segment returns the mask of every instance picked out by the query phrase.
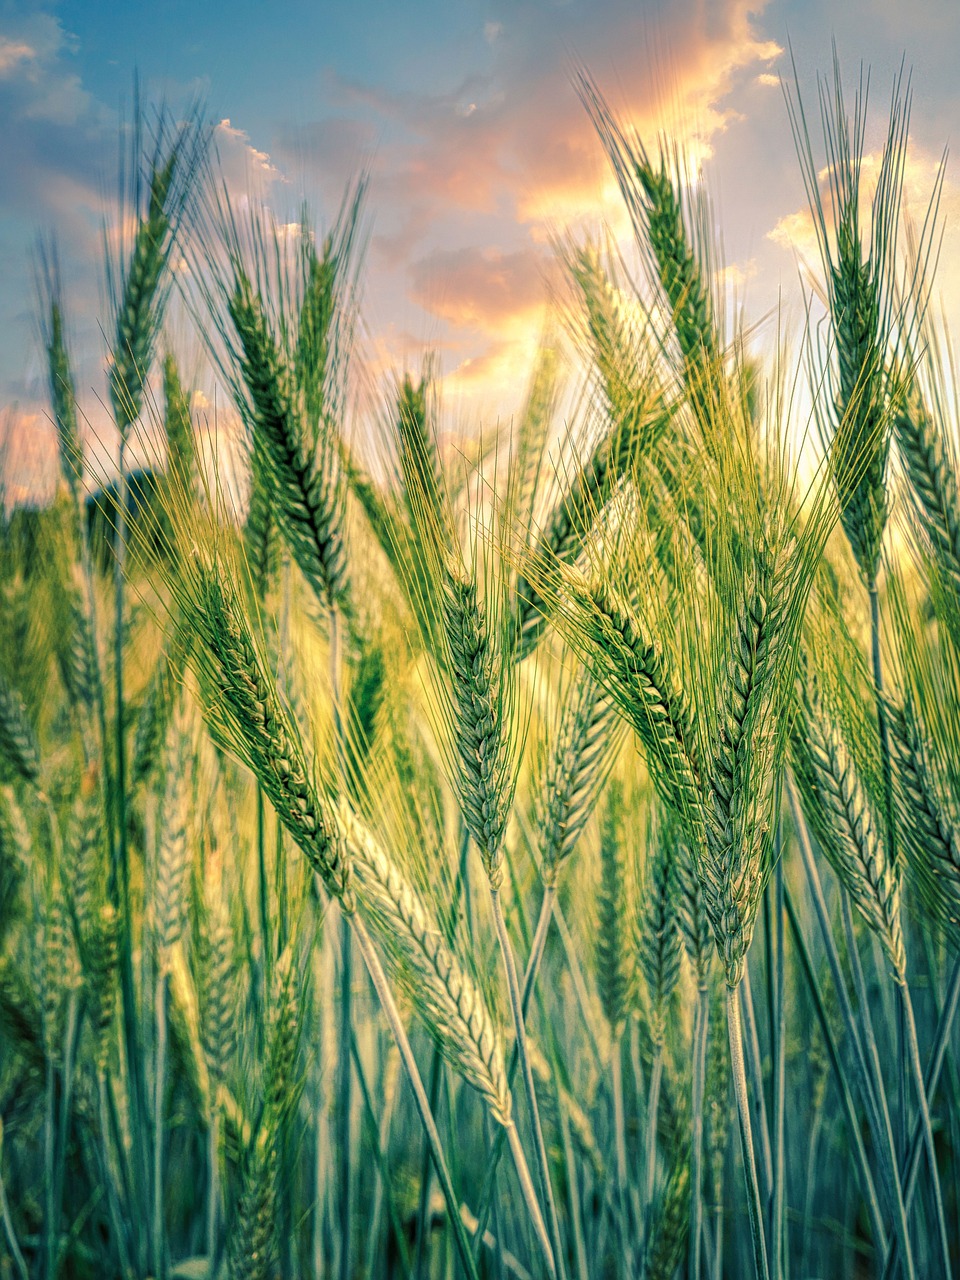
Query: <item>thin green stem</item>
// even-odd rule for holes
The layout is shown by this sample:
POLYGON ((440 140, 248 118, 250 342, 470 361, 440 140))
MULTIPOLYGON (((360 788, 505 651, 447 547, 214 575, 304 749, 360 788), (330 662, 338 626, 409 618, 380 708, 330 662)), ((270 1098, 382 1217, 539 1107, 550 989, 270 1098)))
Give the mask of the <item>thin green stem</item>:
POLYGON ((655 1182, 657 1155, 657 1128, 660 1092, 662 1077, 664 1048, 662 1038, 658 1038, 654 1045, 647 1105, 643 1195, 643 1217, 644 1240, 648 1237, 655 1182))
POLYGON ((785 1200, 786 1188, 785 1147, 786 1057, 785 963, 784 956, 784 879, 781 847, 777 858, 774 882, 774 922, 775 960, 773 1038, 772 1050, 774 1106, 773 1146, 774 1168, 771 1236, 772 1244, 772 1263, 774 1280, 778 1280, 785 1273, 789 1252, 785 1236, 786 1226, 785 1200))
POLYGON ((546 1214, 550 1245, 553 1255, 553 1273, 562 1279, 565 1275, 564 1257, 555 1202, 549 1172, 549 1166, 541 1127, 535 1087, 527 1049, 524 1016, 515 960, 502 909, 499 890, 491 885, 490 896, 495 926, 506 976, 521 1071, 529 1110, 536 1160, 546 1214))
MULTIPOLYGON (((930 1064, 925 1079, 925 1095, 929 1103, 935 1094, 941 1074, 954 1020, 960 1000, 960 958, 955 963, 951 978, 946 1002, 939 1018, 930 1064)), ((915 1122, 906 1169, 904 1195, 908 1213, 911 1206, 916 1186, 921 1151, 924 1145, 924 1128, 921 1116, 915 1122)), ((889 1280, 896 1260, 896 1239, 891 1242, 883 1275, 883 1280, 889 1280)))
POLYGON ((54 1173, 55 1151, 56 1070, 53 1056, 49 1044, 46 1048, 46 1097, 44 1131, 44 1170, 45 1214, 43 1243, 44 1275, 47 1280, 54 1280, 58 1247, 58 1222, 55 1207, 55 1182, 54 1173))
POLYGON ((835 1082, 846 1114, 848 1134, 857 1158, 863 1194, 866 1202, 877 1250, 886 1249, 886 1229, 877 1195, 870 1161, 865 1148, 854 1100, 841 1059, 808 948, 802 933, 792 895, 786 890, 784 902, 795 946, 808 987, 832 1069, 835 1082))
POLYGON ((861 1080, 861 1090, 876 1147, 884 1156, 882 1163, 888 1194, 894 1215, 894 1225, 903 1249, 904 1266, 908 1280, 915 1280, 915 1272, 893 1136, 881 1075, 872 1072, 860 1030, 860 1022, 854 1014, 843 975, 807 827, 798 803, 792 782, 788 779, 786 789, 803 862, 847 1034, 852 1045, 861 1080))
MULTIPOLYGON (((354 1036, 351 1042, 351 1053, 363 1104, 364 1113, 378 1171, 380 1184, 383 1189, 387 1202, 390 1225, 404 1277, 408 1280, 412 1280, 414 1273, 412 1268, 408 1245, 390 1189, 391 1185, 390 1172, 381 1142, 381 1137, 364 1068, 354 1036)), ((372 1252, 376 1245, 377 1232, 372 1230, 370 1242, 372 1252)), ((367 1269, 367 1275, 374 1274, 372 1264, 367 1269)))
POLYGON ((163 1215, 163 1185, 164 1102, 167 1031, 166 1004, 166 973, 161 964, 158 972, 155 997, 156 1041, 156 1054, 154 1106, 153 1224, 154 1274, 158 1280, 163 1280, 165 1273, 163 1215))
POLYGON ((109 1106, 107 1100, 107 1088, 105 1072, 97 1068, 97 1101, 100 1136, 99 1153, 103 1182, 106 1192, 111 1225, 122 1275, 127 1278, 132 1271, 127 1240, 127 1229, 122 1217, 117 1194, 117 1175, 110 1158, 109 1133, 109 1106))
MULTIPOLYGON (((527 1015, 544 949, 556 898, 556 884, 549 881, 544 887, 536 929, 524 976, 521 1004, 524 1021, 527 1015)), ((480 1196, 477 1239, 482 1238, 488 1224, 495 1192, 495 1178, 506 1140, 506 1136, 502 1128, 498 1128, 480 1196)), ((519 1061, 519 1052, 516 1039, 508 1057, 507 1074, 508 1088, 512 1090, 519 1061)))
MULTIPOLYGON (((422 1158, 420 1173, 420 1186, 416 1226, 414 1274, 419 1277, 423 1275, 424 1257, 432 1173, 429 1148, 425 1142, 422 1158)), ((431 1111, 436 1113, 442 1075, 442 1057, 435 1045, 431 1058, 429 1084, 429 1099, 431 1111)))
POLYGON ((758 1173, 760 1177, 764 1203, 769 1206, 772 1199, 773 1171, 772 1151, 761 1056, 749 966, 744 966, 744 979, 740 985, 741 1007, 745 1034, 744 1038, 746 1062, 752 1080, 753 1102, 757 1123, 759 1152, 761 1158, 758 1173))
POLYGON ((614 1039, 611 1051, 611 1077, 613 1108, 615 1153, 617 1176, 617 1187, 616 1202, 618 1206, 625 1258, 629 1275, 634 1273, 634 1254, 632 1237, 630 1203, 630 1188, 626 1144, 626 1127, 623 1091, 622 1037, 619 1033, 614 1039))
MULTIPOLYGON (((340 1205, 340 1280, 352 1280, 353 1267, 354 1167, 352 1130, 352 1074, 351 1047, 353 1032, 352 997, 352 932, 341 915, 341 963, 339 1008, 338 1109, 339 1129, 338 1138, 340 1205)), ((340 624, 338 608, 332 607, 329 613, 329 649, 330 679, 333 719, 335 764, 338 785, 342 787, 344 780, 343 736, 340 679, 340 624)))
POLYGON ((726 1003, 732 1076, 738 1109, 746 1193, 756 1276, 758 1280, 770 1280, 767 1252, 763 1228, 764 1215, 760 1194, 753 1140, 743 1047, 743 1032, 737 988, 727 987, 726 1003))
POLYGON ((21 1280, 30 1280, 28 1268, 17 1238, 6 1192, 1 1168, 0 1171, 0 1210, 11 1255, 21 1280))
POLYGON ((273 951, 271 935, 266 844, 266 829, 265 806, 262 789, 258 786, 256 797, 256 836, 258 883, 258 901, 263 963, 263 988, 265 1004, 271 999, 272 985, 273 951))
MULTIPOLYGON (((877 583, 874 578, 868 585, 871 631, 871 657, 882 772, 887 862, 890 868, 897 867, 896 818, 892 761, 882 662, 880 605, 877 583)), ((897 1041, 898 1099, 898 1149, 901 1159, 905 1156, 906 1140, 907 1057, 909 1050, 904 1038, 909 1034, 905 1024, 906 1012, 898 1002, 897 1021, 898 1027, 897 1041)))
POLYGON ((216 1084, 211 1083, 211 1112, 208 1124, 208 1177, 206 1239, 206 1254, 211 1263, 216 1251, 219 1192, 219 1127, 220 1115, 216 1084))
POLYGON ((115 864, 111 868, 111 889, 119 920, 119 965, 125 1053, 130 1092, 130 1113, 134 1132, 133 1147, 143 1226, 139 1264, 145 1270, 147 1258, 151 1256, 148 1151, 150 1146, 147 1106, 138 1033, 133 961, 133 947, 127 821, 126 744, 126 715, 124 685, 126 538, 126 513, 128 498, 126 466, 126 436, 120 433, 114 551, 114 697, 114 796, 115 864))
POLYGON ((462 1267, 470 1280, 479 1280, 477 1268, 463 1225, 456 1197, 436 1125, 410 1042, 381 964, 365 927, 360 919, 353 915, 351 922, 353 933, 385 1016, 397 1045, 431 1151, 452 1227, 462 1267))
POLYGON ((688 1273, 690 1280, 701 1280, 701 1238, 703 1230, 703 1158, 704 1136, 704 1103, 709 1022, 709 989, 702 981, 698 988, 694 1018, 691 1077, 691 1106, 692 1118, 691 1141, 691 1193, 688 1273))
POLYGON ((571 1138, 569 1121, 565 1109, 561 1106, 559 1110, 559 1125, 567 1176, 568 1199, 570 1220, 577 1280, 589 1280, 589 1271, 587 1263, 587 1248, 584 1234, 580 1198, 580 1189, 578 1172, 571 1138))
POLYGON ((898 979, 905 1018, 906 1048, 918 1100, 924 1143, 929 1164, 944 1275, 949 1280, 952 1271, 950 1259, 950 1252, 943 1201, 925 1082, 920 1056, 913 1005, 905 977, 901 975, 898 979))
POLYGON ((533 1228, 538 1241, 548 1274, 554 1280, 557 1275, 550 1238, 542 1214, 516 1126, 512 1120, 504 1128, 508 1144, 514 1163, 523 1198, 528 1210, 533 1228))

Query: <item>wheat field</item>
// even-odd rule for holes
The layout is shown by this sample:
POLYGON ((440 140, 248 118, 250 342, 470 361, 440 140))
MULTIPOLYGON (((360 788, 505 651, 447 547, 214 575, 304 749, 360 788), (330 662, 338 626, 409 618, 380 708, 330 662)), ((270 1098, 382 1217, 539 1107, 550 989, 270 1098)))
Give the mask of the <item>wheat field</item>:
POLYGON ((118 476, 97 476, 78 408, 67 296, 51 246, 43 256, 37 300, 61 477, 52 505, 0 511, 0 1279, 480 1277, 574 1280, 952 1276, 960 1258, 960 469, 950 340, 934 309, 939 178, 924 219, 909 221, 901 207, 911 91, 897 81, 876 172, 862 172, 868 101, 834 70, 818 87, 787 86, 788 115, 818 245, 806 331, 795 342, 737 313, 725 291, 705 193, 667 139, 638 137, 584 73, 577 85, 633 225, 629 255, 606 236, 556 244, 563 283, 517 419, 450 440, 431 356, 359 395, 364 182, 348 190, 332 226, 279 227, 267 208, 230 201, 199 121, 145 111, 128 159, 127 234, 108 268, 105 399, 120 442, 118 476), (189 316, 191 360, 214 370, 241 462, 217 453, 170 337, 170 308, 189 316), (130 462, 147 434, 163 443, 150 471, 130 462))

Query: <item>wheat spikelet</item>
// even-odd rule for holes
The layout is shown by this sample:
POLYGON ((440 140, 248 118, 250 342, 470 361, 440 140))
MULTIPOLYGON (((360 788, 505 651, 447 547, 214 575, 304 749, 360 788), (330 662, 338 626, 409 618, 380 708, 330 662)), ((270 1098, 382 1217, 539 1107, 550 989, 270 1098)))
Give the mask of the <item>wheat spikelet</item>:
POLYGON ((663 1038, 667 1006, 679 980, 682 943, 678 927, 677 903, 678 891, 676 866, 679 852, 669 825, 659 821, 655 841, 648 857, 641 910, 637 917, 636 944, 640 970, 646 984, 650 1005, 651 1032, 656 1042, 663 1038))
POLYGON ((600 853, 601 867, 597 898, 598 925, 596 939, 597 983, 603 1010, 615 1040, 620 1035, 633 1007, 636 987, 636 969, 631 924, 632 917, 624 836, 624 799, 621 785, 613 779, 608 787, 606 804, 601 825, 600 853))
POLYGON ((243 1170, 242 1188, 236 1212, 236 1223, 230 1241, 228 1253, 228 1268, 231 1280, 274 1280, 276 1263, 276 1221, 278 1158, 272 1132, 263 1127, 243 1170))
POLYGON ((279 570, 281 555, 280 539, 275 510, 275 500, 268 463, 261 438, 255 435, 250 454, 250 497, 244 528, 244 544, 251 578, 256 596, 260 599, 265 598, 279 570))
POLYGON ((835 298, 839 379, 839 389, 835 403, 837 426, 831 451, 831 462, 840 501, 841 522, 864 580, 869 583, 876 579, 887 516, 886 474, 889 445, 889 432, 882 388, 882 359, 878 341, 879 307, 869 266, 850 256, 859 253, 859 244, 853 249, 853 230, 844 225, 845 234, 837 240, 840 258, 832 274, 832 291, 835 298))
POLYGON ((674 1161, 670 1174, 658 1197, 652 1213, 652 1225, 645 1253, 642 1273, 644 1280, 672 1280, 685 1255, 689 1226, 691 1188, 689 1167, 683 1158, 674 1161))
POLYGON ((55 258, 48 263, 46 285, 49 319, 45 321, 45 343, 47 354, 50 401, 57 433, 60 469, 74 499, 78 500, 80 478, 82 474, 83 458, 78 425, 75 386, 65 335, 58 265, 55 258))
POLYGON ((89 1005, 88 1014, 94 1042, 94 1062, 99 1073, 106 1069, 110 1045, 110 1035, 116 1013, 119 922, 116 910, 111 903, 104 903, 87 927, 83 950, 89 1005))
POLYGON ((89 715, 96 707, 100 684, 99 661, 95 639, 81 590, 71 579, 61 584, 61 593, 57 608, 62 611, 56 637, 57 660, 65 690, 71 703, 89 715))
POLYGON ((504 1065, 502 1044, 481 992, 447 944, 438 923, 431 918, 421 898, 381 848, 370 831, 344 809, 339 814, 357 881, 358 907, 381 939, 388 959, 401 961, 407 972, 416 1009, 436 1039, 445 1055, 487 1102, 494 1117, 503 1125, 511 1123, 511 1102, 504 1065))
POLYGON ((110 395, 115 421, 122 437, 139 415, 143 402, 144 387, 162 314, 164 295, 162 284, 172 243, 177 205, 183 198, 184 171, 183 139, 177 138, 164 155, 157 154, 149 176, 146 208, 137 212, 137 227, 128 263, 122 264, 110 377, 110 395))
POLYGON ((960 829, 954 803, 941 784, 939 771, 934 767, 927 744, 928 739, 918 718, 916 710, 908 698, 900 712, 890 716, 891 736, 899 769, 899 781, 905 803, 902 808, 903 824, 913 867, 921 884, 934 904, 937 915, 955 931, 960 923, 960 829))
POLYGON ((40 773, 40 753, 35 733, 30 723, 24 701, 18 692, 0 672, 0 763, 28 782, 36 784, 40 773))
POLYGON ((599 444, 591 460, 595 483, 591 487, 595 495, 601 493, 606 483, 611 452, 620 469, 636 454, 644 453, 664 429, 668 420, 646 367, 651 358, 624 312, 615 283, 606 269, 596 248, 587 245, 574 252, 570 266, 583 306, 588 345, 612 429, 599 444))
POLYGON ((501 860, 503 838, 512 798, 512 784, 509 742, 502 719, 503 662, 490 640, 486 618, 478 600, 476 583, 460 565, 448 560, 443 582, 442 605, 448 640, 454 704, 459 791, 466 824, 478 847, 491 883, 497 888, 502 876, 501 860))
POLYGON ((92 926, 101 905, 106 899, 107 872, 103 836, 103 820, 101 796, 97 769, 90 767, 83 776, 79 792, 66 825, 63 844, 64 866, 69 876, 69 894, 81 941, 92 926))
POLYGON ((933 550, 938 566, 953 584, 955 591, 960 591, 960 492, 953 460, 949 455, 941 427, 929 409, 914 375, 894 399, 893 428, 901 457, 911 485, 921 526, 933 550))
POLYGON ((353 907, 349 884, 349 865, 327 806, 317 789, 293 719, 280 700, 275 681, 267 675, 239 598, 218 567, 205 566, 195 557, 189 590, 194 594, 184 599, 205 652, 197 657, 209 720, 232 751, 253 771, 289 833, 321 877, 326 888, 349 911, 353 907))
POLYGON ((202 1044, 211 1077, 217 1081, 223 1081, 236 1037, 235 1017, 236 977, 233 955, 233 940, 229 922, 223 902, 218 898, 205 907, 202 917, 201 942, 200 1024, 202 1044))
POLYGON ((597 685, 584 673, 581 680, 579 694, 562 707, 561 717, 548 745, 537 790, 537 824, 540 834, 541 876, 545 884, 554 883, 565 860, 570 856, 594 808, 611 760, 620 742, 615 709, 597 685))
POLYGON ((815 680, 808 677, 801 692, 801 708, 792 738, 793 763, 807 815, 835 872, 872 930, 877 934, 898 976, 904 972, 905 962, 900 914, 900 890, 898 869, 890 866, 880 824, 840 730, 823 705, 815 680))
POLYGON ((175 356, 168 352, 163 361, 163 379, 164 431, 167 448, 166 466, 168 474, 187 493, 192 486, 196 462, 196 446, 190 410, 190 398, 183 386, 175 356))
POLYGON ((720 341, 715 310, 708 283, 712 275, 708 236, 694 234, 706 220, 707 211, 704 207, 684 208, 682 163, 677 153, 671 158, 662 140, 657 164, 652 161, 640 139, 634 134, 628 138, 587 76, 581 75, 578 88, 608 155, 631 218, 636 239, 647 260, 649 275, 667 306, 680 357, 686 391, 708 445, 719 421, 725 393, 720 341))
MULTIPOLYGON (((532 554, 537 562, 570 562, 575 559, 597 517, 632 464, 663 431, 664 412, 647 400, 601 438, 582 467, 575 470, 566 490, 554 505, 536 541, 532 554)), ((549 603, 535 582, 521 575, 517 586, 519 657, 526 656, 535 647, 549 619, 549 603)))
POLYGON ((701 423, 707 431, 716 422, 723 383, 718 374, 720 366, 719 347, 710 295, 704 283, 704 275, 688 235, 678 187, 668 172, 665 154, 661 153, 658 170, 641 154, 634 162, 635 173, 647 199, 647 237, 662 288, 670 306, 673 326, 683 359, 687 389, 701 423))
POLYGON ((322 254, 318 254, 311 235, 305 238, 307 262, 304 292, 300 307, 294 365, 298 381, 303 390, 305 404, 310 418, 317 419, 325 409, 325 395, 339 302, 338 293, 339 262, 331 239, 326 240, 322 254))
POLYGON ((251 401, 254 429, 262 441, 264 457, 268 462, 282 526, 295 560, 321 600, 331 606, 341 601, 346 590, 346 556, 343 538, 343 491, 330 450, 323 444, 320 457, 311 456, 297 410, 293 382, 279 346, 271 333, 260 298, 255 295, 248 280, 241 272, 229 301, 229 312, 242 348, 242 371, 251 401))
POLYGON ((264 1075, 264 1105, 271 1117, 279 1117, 289 1109, 292 1100, 298 1095, 297 1064, 300 1041, 303 1000, 302 995, 302 979, 293 948, 288 945, 277 959, 273 974, 273 981, 268 1014, 268 1054, 264 1075))
POLYGON ((60 1064, 63 1048, 63 1025, 66 1001, 69 993, 78 983, 79 976, 76 953, 72 942, 62 886, 55 880, 50 888, 44 912, 42 934, 42 1020, 44 1043, 47 1057, 55 1063, 60 1064))
POLYGON ((179 620, 174 619, 168 638, 156 662, 141 700, 135 727, 131 778, 135 785, 146 781, 162 754, 162 749, 176 702, 177 692, 190 653, 191 639, 186 629, 179 620))
POLYGON ((582 605, 578 623, 590 645, 586 656, 595 668, 596 678, 623 711, 640 739, 654 776, 675 809, 697 822, 701 807, 692 712, 687 698, 670 670, 662 647, 652 635, 645 633, 640 618, 621 597, 602 585, 585 590, 573 584, 582 605))
POLYGON ((0 944, 6 932, 14 922, 14 910, 20 888, 30 862, 31 843, 29 833, 22 813, 10 788, 0 787, 0 944))
POLYGON ((775 701, 785 655, 785 612, 790 590, 782 575, 781 562, 771 553, 760 553, 754 573, 743 584, 732 627, 731 648, 721 689, 719 734, 713 753, 705 807, 706 854, 699 866, 705 904, 726 974, 729 987, 738 985, 761 897, 771 818, 771 800, 782 733, 775 701))
POLYGON ((668 825, 669 838, 675 841, 677 852, 675 867, 677 904, 677 922, 684 949, 692 966, 698 987, 705 985, 709 973, 713 951, 711 926, 706 909, 703 889, 690 845, 683 837, 680 824, 664 812, 662 821, 668 825))
POLYGON ((861 172, 864 159, 866 87, 861 80, 851 124, 845 105, 839 63, 835 57, 832 91, 821 85, 820 105, 827 164, 824 169, 815 161, 800 101, 787 100, 824 269, 837 365, 827 373, 833 421, 822 429, 840 506, 840 520, 865 583, 871 589, 876 582, 888 510, 886 479, 891 433, 889 360, 898 314, 895 250, 897 241, 910 109, 910 94, 899 77, 895 83, 868 228, 861 212, 861 172), (821 173, 827 176, 828 194, 823 193, 821 173))
POLYGON ((445 520, 446 485, 441 459, 434 434, 428 424, 428 379, 422 378, 417 384, 408 374, 402 381, 397 398, 396 415, 396 433, 406 500, 424 508, 424 515, 438 529, 442 528, 445 520))
POLYGON ((181 936, 185 922, 185 893, 190 864, 190 847, 188 829, 190 796, 189 789, 189 763, 191 752, 186 716, 182 712, 175 713, 167 734, 164 756, 163 824, 160 835, 153 903, 155 944, 160 954, 162 969, 169 964, 169 952, 181 936))

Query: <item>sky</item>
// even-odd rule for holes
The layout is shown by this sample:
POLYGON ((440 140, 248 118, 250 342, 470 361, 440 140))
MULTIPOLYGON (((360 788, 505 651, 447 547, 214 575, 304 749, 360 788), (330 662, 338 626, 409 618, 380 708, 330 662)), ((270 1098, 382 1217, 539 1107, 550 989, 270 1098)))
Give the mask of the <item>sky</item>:
MULTIPOLYGON (((865 64, 872 74, 867 151, 882 139, 893 81, 902 63, 912 75, 913 96, 906 192, 908 208, 921 217, 943 154, 958 134, 960 7, 952 0, 610 0, 359 0, 351 5, 318 0, 153 1, 150 5, 0 0, 0 434, 33 460, 30 482, 20 473, 7 487, 35 485, 36 458, 53 454, 35 284, 37 242, 56 237, 81 406, 92 436, 104 438, 104 330, 109 325, 102 270, 103 227, 114 215, 121 122, 130 118, 135 74, 146 102, 166 102, 175 113, 199 99, 232 192, 259 191, 281 221, 294 217, 305 197, 321 226, 329 224, 350 181, 367 172, 361 354, 373 386, 434 352, 448 409, 462 425, 508 418, 519 403, 557 278, 556 238, 595 235, 603 224, 625 242, 627 223, 599 142, 573 86, 575 69, 586 68, 615 112, 652 145, 663 128, 682 143, 708 189, 725 281, 750 320, 775 332, 779 314, 788 328, 802 321, 802 263, 817 261, 781 81, 797 82, 815 118, 817 74, 830 71, 834 40, 851 90, 865 64)), ((944 239, 939 285, 948 319, 960 301, 960 176, 948 155, 941 210, 944 239)), ((170 338, 189 365, 197 346, 181 319, 170 338)), ((211 401, 210 377, 197 366, 187 371, 207 388, 200 405, 211 401)))

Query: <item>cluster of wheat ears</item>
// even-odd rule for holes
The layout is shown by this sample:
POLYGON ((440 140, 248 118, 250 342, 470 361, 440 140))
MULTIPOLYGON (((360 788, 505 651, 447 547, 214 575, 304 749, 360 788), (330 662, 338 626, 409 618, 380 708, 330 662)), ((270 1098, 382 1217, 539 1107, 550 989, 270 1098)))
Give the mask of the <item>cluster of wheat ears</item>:
POLYGON ((797 90, 786 97, 820 251, 802 354, 729 318, 705 197, 666 142, 651 150, 616 121, 587 77, 578 86, 612 164, 636 234, 632 259, 602 240, 559 243, 566 281, 516 423, 443 446, 434 366, 393 381, 376 412, 357 413, 359 188, 324 238, 229 200, 198 128, 158 117, 133 132, 123 236, 110 254, 107 397, 120 441, 119 476, 91 505, 60 277, 49 248, 37 276, 62 481, 52 506, 5 513, 0 533, 0 1277, 515 1277, 949 1277, 960 1261, 960 1061, 953 1021, 960 995, 960 496, 951 364, 929 308, 939 185, 918 228, 901 212, 910 92, 898 81, 872 187, 860 181, 868 111, 863 83, 848 107, 837 68, 821 85, 815 147, 797 90), (184 306, 239 420, 250 496, 239 503, 191 414, 191 395, 166 339, 170 299, 184 306), (133 440, 155 426, 165 446, 149 487, 128 465, 133 440))

